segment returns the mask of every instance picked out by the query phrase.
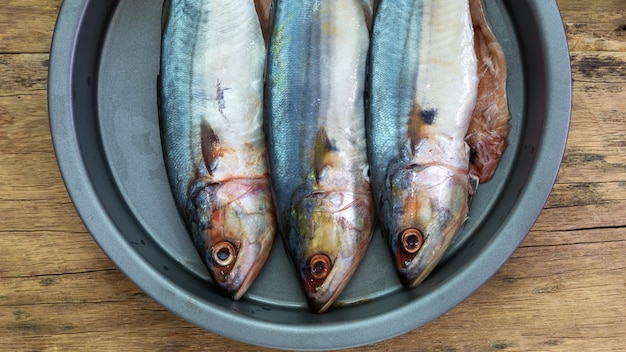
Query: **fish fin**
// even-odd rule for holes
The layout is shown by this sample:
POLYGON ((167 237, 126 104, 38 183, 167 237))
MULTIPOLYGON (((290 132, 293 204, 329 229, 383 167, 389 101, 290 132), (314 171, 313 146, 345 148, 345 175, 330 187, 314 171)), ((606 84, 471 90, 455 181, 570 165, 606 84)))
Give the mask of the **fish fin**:
POLYGON ((329 138, 327 133, 324 127, 320 127, 319 132, 318 130, 315 146, 314 160, 315 168, 315 178, 318 183, 320 178, 320 177, 326 167, 332 166, 333 163, 332 158, 332 152, 336 150, 336 146, 333 146, 332 142, 329 138))
POLYGON ((480 183, 480 177, 471 173, 469 175, 469 179, 468 186, 469 184, 468 193, 471 197, 472 196, 475 194, 480 183))
POLYGON ((480 183, 480 180, 478 176, 471 173, 468 176, 469 179, 468 184, 468 207, 471 207, 472 202, 475 194, 480 183))
POLYGON ((364 13, 365 21, 369 32, 371 37, 373 27, 374 17, 375 19, 376 8, 378 4, 378 0, 362 0, 362 4, 364 13))
POLYGON ((213 176, 213 171, 216 167, 219 158, 223 156, 223 151, 220 145, 219 139, 217 135, 211 126, 207 123, 203 122, 201 126, 201 146, 203 158, 204 162, 209 173, 213 176))
POLYGON ((423 109, 417 102, 413 104, 413 108, 410 114, 408 124, 408 135, 411 145, 412 152, 416 151, 421 141, 428 132, 427 130, 435 121, 437 117, 437 109, 435 108, 423 109))
POLYGON ((417 149, 420 144, 420 142, 423 138, 421 134, 422 130, 422 126, 424 125, 424 121, 421 115, 421 108, 418 103, 415 103, 411 112, 408 123, 408 128, 407 132, 410 143, 411 148, 411 152, 413 152, 417 149))
POLYGON ((161 29, 162 33, 166 31, 165 30, 169 22, 171 9, 171 0, 165 0, 163 4, 162 10, 161 21, 161 29))
POLYGON ((270 33, 270 15, 272 4, 272 0, 254 0, 255 7, 259 21, 260 27, 267 47, 269 41, 270 33))

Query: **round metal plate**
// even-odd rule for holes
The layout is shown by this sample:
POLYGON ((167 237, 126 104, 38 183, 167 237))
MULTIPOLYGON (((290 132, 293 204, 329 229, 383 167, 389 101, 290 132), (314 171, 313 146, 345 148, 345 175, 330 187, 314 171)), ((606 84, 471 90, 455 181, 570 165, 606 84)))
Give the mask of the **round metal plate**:
POLYGON ((359 269, 334 306, 325 314, 314 314, 308 310, 298 282, 278 236, 264 270, 241 301, 233 302, 217 294, 176 210, 164 168, 157 115, 156 84, 159 67, 161 1, 150 0, 77 0, 63 2, 53 39, 49 79, 49 113, 53 140, 60 168, 69 193, 82 219, 99 245, 124 273, 149 295, 176 314, 197 325, 230 338, 257 345, 291 349, 335 349, 372 343, 410 331, 438 317, 465 299, 491 277, 510 256, 531 229, 543 206, 554 182, 566 144, 571 104, 571 76, 568 50, 558 8, 554 1, 536 0, 485 0, 495 33, 506 52, 509 67, 508 94, 512 117, 510 143, 493 180, 479 187, 467 222, 446 257, 423 284, 412 290, 403 289, 396 277, 382 236, 377 232, 359 269))

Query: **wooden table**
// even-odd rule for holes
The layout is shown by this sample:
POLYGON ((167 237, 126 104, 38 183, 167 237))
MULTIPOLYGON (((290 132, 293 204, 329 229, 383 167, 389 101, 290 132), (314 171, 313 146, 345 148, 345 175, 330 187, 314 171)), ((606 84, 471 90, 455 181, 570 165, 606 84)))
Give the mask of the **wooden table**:
MULTIPOLYGON (((626 351, 626 2, 622 0, 558 0, 570 44, 573 69, 573 110, 568 145, 554 189, 531 233, 511 258, 491 280, 468 299, 438 319, 405 335, 356 350, 487 351, 491 350, 574 351, 626 351)), ((0 349, 8 351, 106 350, 113 351, 147 350, 172 351, 197 350, 225 351, 266 350, 230 340, 199 328, 179 318, 148 297, 120 272, 95 243, 80 220, 67 194, 56 163, 48 125, 46 84, 50 41, 61 0, 1 0, 0 12, 0 349)))

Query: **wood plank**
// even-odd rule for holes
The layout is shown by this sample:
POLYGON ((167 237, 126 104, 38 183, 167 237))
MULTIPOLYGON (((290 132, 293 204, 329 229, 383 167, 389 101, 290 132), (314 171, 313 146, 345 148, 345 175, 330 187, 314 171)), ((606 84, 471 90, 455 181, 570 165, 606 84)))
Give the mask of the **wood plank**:
MULTIPOLYGON (((204 331, 183 321, 145 297, 138 295, 135 299, 122 302, 78 303, 12 306, 10 314, 0 316, 0 333, 3 337, 3 348, 18 351, 27 338, 29 348, 33 350, 54 350, 60 347, 64 350, 97 350, 114 351, 121 346, 126 346, 123 351, 130 351, 134 345, 140 350, 163 351, 163 346, 182 347, 189 343, 184 340, 193 340, 193 345, 206 346, 207 338, 212 338, 214 334, 204 331), (179 326, 175 331, 171 331, 172 326, 179 326)), ((220 338, 224 344, 233 344, 230 340, 220 338)))
POLYGON ((49 62, 49 56, 46 52, 42 54, 0 54, 0 97, 9 95, 28 94, 33 93, 33 91, 47 90, 47 78, 49 62))
MULTIPOLYGON (((52 148, 50 132, 47 116, 47 94, 46 90, 47 78, 48 54, 30 54, 28 55, 0 55, 0 150, 4 151, 0 156, 0 161, 4 166, 12 162, 17 162, 22 169, 24 161, 17 161, 14 154, 30 154, 44 151, 48 161, 52 148)), ((12 170, 5 175, 13 174, 12 170)), ((7 165, 5 170, 10 168, 7 165)))
POLYGON ((56 18, 59 11, 62 0, 3 0, 0 12, 0 53, 45 53, 49 52, 52 35, 52 31, 56 22, 56 18))
POLYGON ((532 229, 542 231, 551 231, 587 229, 591 229, 603 227, 608 228, 626 228, 626 188, 624 182, 612 182, 608 183, 557 184, 556 183, 547 203, 539 218, 548 218, 552 221, 538 221, 532 229))
MULTIPOLYGON (((602 227, 598 228, 593 228, 572 230, 544 231, 537 229, 533 229, 519 247, 563 246, 573 244, 596 243, 620 241, 626 241, 626 232, 623 227, 602 227)), ((540 217, 539 222, 545 222, 546 217, 542 218, 540 217)))
MULTIPOLYGON (((8 181, 3 183, 3 178, 15 176, 16 172, 24 169, 25 161, 38 157, 40 162, 50 161, 50 154, 52 147, 47 110, 47 82, 48 54, 29 54, 25 55, 0 55, 0 152, 0 163, 5 170, 0 176, 0 200, 6 193, 2 191, 3 185, 9 185, 8 181), (44 152, 46 156, 41 161, 41 154, 33 156, 33 153, 44 152), (24 154, 29 155, 26 159, 16 156, 24 154)), ((34 175, 40 175, 42 165, 38 163, 33 165, 34 170, 28 170, 34 175)), ((41 175, 38 182, 42 182, 41 175)), ((20 177, 16 179, 22 180, 24 178, 20 177)))
POLYGON ((42 189, 39 193, 36 189, 38 185, 36 182, 32 182, 32 189, 28 192, 19 193, 19 188, 7 194, 3 195, 0 205, 0 211, 2 222, 2 227, 0 231, 5 231, 9 232, 22 230, 32 232, 52 230, 57 231, 67 231, 71 232, 77 228, 78 222, 68 220, 73 218, 77 219, 76 212, 67 194, 61 184, 57 184, 52 190, 48 190, 42 189), (59 214, 68 214, 60 217, 59 214), (30 198, 31 194, 35 198, 30 198))
POLYGON ((562 15, 570 49, 572 51, 626 51, 626 8, 622 0, 584 1, 586 0, 557 0, 562 15))
MULTIPOLYGON (((615 83, 616 88, 609 89, 610 92, 621 92, 623 89, 623 84, 626 83, 626 52, 618 52, 598 51, 590 52, 572 51, 571 59, 573 82, 615 83)), ((585 92, 594 91, 594 88, 584 89, 585 92)))
POLYGON ((46 90, 33 91, 29 94, 20 94, 4 96, 0 96, 0 151, 9 154, 29 154, 37 152, 44 152, 49 154, 52 150, 52 145, 47 111, 46 90))
MULTIPOLYGON (((3 249, 3 254, 0 258, 0 279, 13 278, 42 277, 46 276, 116 269, 115 266, 102 251, 86 230, 82 229, 82 224, 77 218, 72 230, 53 231, 42 229, 35 231, 0 231, 0 245, 3 249)), ((5 287, 3 283, 0 295, 6 295, 5 287)), ((54 215, 60 218, 62 213, 58 212, 54 215)))
MULTIPOLYGON (((68 204, 70 201, 63 183, 54 153, 50 150, 46 152, 25 152, 17 154, 0 154, 0 165, 2 165, 2 171, 0 174, 0 209, 2 209, 2 201, 26 201, 47 200, 59 204, 68 204)), ((51 145, 46 148, 51 149, 51 145)))
MULTIPOLYGON (((625 282, 623 263, 619 256, 626 247, 625 241, 614 243, 605 243, 569 245, 566 252, 555 246, 520 248, 500 270, 497 275, 464 303, 434 322, 419 330, 420 336, 430 336, 445 341, 454 341, 457 332, 464 332, 462 346, 468 350, 484 351, 495 349, 500 345, 508 350, 596 350, 593 344, 601 340, 606 350, 623 348, 619 345, 622 338, 621 333, 626 326, 624 307, 615 307, 608 303, 623 297, 625 282), (599 253, 606 253, 604 257, 589 255, 591 249, 599 253), (571 267, 572 262, 580 263, 579 267, 571 267), (468 336, 474 332, 477 337, 468 336), (528 322, 522 326, 519 322, 528 322)), ((453 348, 459 344, 449 343, 446 347, 453 348)))
POLYGON ((572 113, 567 147, 556 183, 581 183, 591 181, 596 182, 605 182, 626 181, 626 145, 626 131, 623 127, 623 113, 626 109, 626 53, 622 52, 574 52, 572 56, 573 96, 572 113))
POLYGON ((624 152, 622 148, 608 148, 604 146, 584 147, 577 147, 573 144, 577 143, 574 139, 569 139, 567 148, 564 155, 557 179, 557 183, 583 183, 592 180, 596 182, 622 182, 626 181, 626 164, 624 158, 624 152))
POLYGON ((96 303, 136 301, 140 295, 142 300, 150 300, 136 286, 128 282, 128 280, 119 270, 112 268, 70 273, 54 274, 18 277, 3 277, 4 285, 8 288, 1 297, 0 306, 7 307, 19 306, 28 302, 32 305, 54 305, 72 303, 96 303))
POLYGON ((583 183, 559 183, 555 184, 544 208, 546 209, 555 208, 562 208, 581 207, 593 205, 606 205, 610 203, 615 203, 626 200, 626 183, 622 182, 585 182, 583 183))

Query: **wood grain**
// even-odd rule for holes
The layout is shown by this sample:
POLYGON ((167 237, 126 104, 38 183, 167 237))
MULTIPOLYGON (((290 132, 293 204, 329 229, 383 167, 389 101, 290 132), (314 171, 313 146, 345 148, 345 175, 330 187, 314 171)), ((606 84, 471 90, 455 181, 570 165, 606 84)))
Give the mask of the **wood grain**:
MULTIPOLYGON (((626 3, 622 0, 558 0, 570 48, 573 77, 573 108, 567 148, 554 188, 540 216, 526 240, 494 277, 464 302, 431 323, 398 337, 350 351, 626 351, 626 114, 626 3)), ((65 189, 55 158, 48 125, 46 85, 50 42, 61 0, 4 0, 0 6, 0 249, 0 349, 8 351, 264 351, 268 349, 243 344, 201 329, 177 317, 147 296, 122 274, 93 241, 77 214, 65 189)))
POLYGON ((50 42, 56 19, 62 1, 56 0, 3 0, 0 6, 0 53, 48 53, 50 48, 50 42))

